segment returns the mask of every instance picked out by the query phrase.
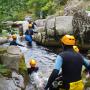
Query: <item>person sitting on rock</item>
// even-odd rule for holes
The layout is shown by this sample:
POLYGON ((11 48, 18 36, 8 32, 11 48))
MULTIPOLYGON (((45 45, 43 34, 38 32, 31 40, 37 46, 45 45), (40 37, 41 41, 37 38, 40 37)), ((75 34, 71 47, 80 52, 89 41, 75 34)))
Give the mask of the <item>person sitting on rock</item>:
POLYGON ((29 63, 30 67, 28 68, 27 69, 29 75, 30 73, 30 76, 33 72, 37 72, 39 68, 35 65, 37 64, 36 61, 37 60, 31 59, 29 63))
POLYGON ((16 42, 17 38, 18 37, 14 34, 13 36, 12 34, 12 39, 13 39, 10 43, 10 47, 11 45, 18 46, 16 45, 20 46, 23 46, 24 48, 24 46, 16 42))

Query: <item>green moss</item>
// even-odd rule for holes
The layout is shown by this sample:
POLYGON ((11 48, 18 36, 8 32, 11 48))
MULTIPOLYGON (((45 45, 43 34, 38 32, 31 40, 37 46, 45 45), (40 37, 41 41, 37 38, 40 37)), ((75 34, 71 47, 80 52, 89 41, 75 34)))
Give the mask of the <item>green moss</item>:
POLYGON ((7 49, 5 48, 0 47, 0 54, 3 54, 7 52, 7 49))
POLYGON ((25 74, 27 71, 26 65, 24 59, 23 55, 20 60, 19 66, 19 70, 20 74, 25 75, 25 74))
POLYGON ((7 68, 6 67, 6 66, 0 64, 0 74, 4 76, 9 77, 11 76, 11 70, 7 68))
POLYGON ((90 6, 86 9, 89 11, 90 11, 90 6))
POLYGON ((20 58, 19 68, 19 72, 22 76, 23 74, 24 80, 24 84, 27 85, 29 81, 29 77, 27 71, 27 67, 26 66, 24 57, 22 56, 21 60, 20 58))

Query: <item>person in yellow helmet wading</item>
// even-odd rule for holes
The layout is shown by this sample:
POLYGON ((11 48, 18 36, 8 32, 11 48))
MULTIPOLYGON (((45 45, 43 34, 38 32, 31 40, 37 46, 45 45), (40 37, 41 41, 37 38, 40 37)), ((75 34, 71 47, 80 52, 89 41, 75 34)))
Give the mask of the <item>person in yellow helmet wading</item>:
POLYGON ((61 88, 65 90, 84 90, 84 85, 83 83, 81 73, 83 64, 89 71, 90 69, 90 63, 83 57, 82 56, 82 55, 74 50, 73 47, 74 46, 76 42, 74 41, 76 41, 74 36, 72 35, 64 35, 61 39, 61 43, 63 48, 63 52, 60 53, 57 57, 55 63, 54 68, 50 76, 46 85, 44 89, 46 90, 50 89, 48 90, 55 90, 55 89, 50 88, 52 87, 53 80, 54 81, 56 79, 61 69, 62 69, 62 84, 57 90, 59 90, 59 88, 61 88))
POLYGON ((35 65, 37 64, 36 60, 32 59, 31 59, 29 63, 30 67, 28 68, 27 69, 29 75, 30 73, 30 76, 33 72, 37 72, 39 68, 35 65))

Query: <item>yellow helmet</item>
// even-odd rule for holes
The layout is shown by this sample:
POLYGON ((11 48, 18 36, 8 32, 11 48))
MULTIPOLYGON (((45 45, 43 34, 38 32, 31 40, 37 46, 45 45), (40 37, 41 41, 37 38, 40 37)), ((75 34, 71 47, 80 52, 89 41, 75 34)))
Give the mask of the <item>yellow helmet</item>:
POLYGON ((72 35, 65 35, 61 38, 61 42, 66 45, 75 45, 75 37, 72 35))
POLYGON ((18 37, 14 34, 13 36, 12 34, 12 38, 15 39, 18 37))
POLYGON ((29 24, 28 27, 31 28, 32 28, 32 24, 29 24))
POLYGON ((73 46, 73 49, 77 52, 79 52, 79 50, 78 46, 73 46))
POLYGON ((31 67, 35 67, 36 63, 37 62, 33 59, 31 59, 29 63, 31 67))

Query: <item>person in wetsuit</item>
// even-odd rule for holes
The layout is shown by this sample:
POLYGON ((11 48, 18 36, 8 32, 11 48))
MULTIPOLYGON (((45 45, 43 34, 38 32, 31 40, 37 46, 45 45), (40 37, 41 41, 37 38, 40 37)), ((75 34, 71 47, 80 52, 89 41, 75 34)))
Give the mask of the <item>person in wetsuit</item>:
POLYGON ((30 76, 33 72, 37 72, 39 68, 36 66, 36 60, 32 59, 31 59, 29 63, 30 67, 28 68, 27 69, 29 75, 30 73, 30 76))
POLYGON ((82 90, 84 89, 84 85, 83 83, 81 73, 83 64, 90 72, 90 64, 86 58, 85 58, 79 53, 74 50, 73 47, 74 46, 76 42, 74 41, 76 41, 74 36, 72 35, 64 35, 61 39, 62 49, 63 47, 63 52, 59 53, 59 54, 56 59, 53 71, 52 72, 44 89, 46 90, 50 89, 48 90, 52 90, 53 89, 49 87, 52 87, 52 84, 53 82, 57 77, 61 69, 62 69, 62 80, 63 82, 60 88, 63 88, 65 90, 82 90))
POLYGON ((17 37, 14 33, 14 35, 12 35, 12 39, 13 39, 10 43, 10 47, 11 45, 18 46, 23 46, 24 48, 24 45, 17 43, 16 39, 17 41, 17 37))
POLYGON ((29 26, 29 29, 27 31, 26 29, 25 36, 26 41, 28 41, 27 45, 28 44, 30 46, 32 46, 32 37, 33 33, 32 24, 29 24, 28 28, 29 26))

